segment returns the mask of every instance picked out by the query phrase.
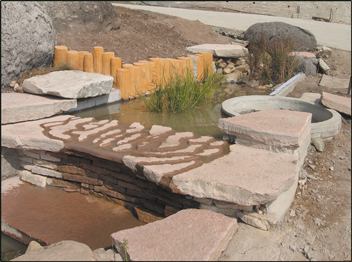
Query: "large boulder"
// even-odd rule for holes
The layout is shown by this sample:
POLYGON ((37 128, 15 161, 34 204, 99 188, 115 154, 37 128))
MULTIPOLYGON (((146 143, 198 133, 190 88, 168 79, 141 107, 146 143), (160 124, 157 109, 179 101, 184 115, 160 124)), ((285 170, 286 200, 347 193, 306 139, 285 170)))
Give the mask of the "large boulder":
POLYGON ((244 35, 244 40, 248 40, 250 45, 256 45, 260 42, 261 34, 262 32, 266 38, 267 44, 271 44, 277 39, 284 39, 291 38, 294 42, 294 51, 315 51, 317 46, 317 42, 315 36, 308 30, 281 22, 267 22, 265 23, 258 23, 254 24, 247 29, 244 35))
POLYGON ((23 1, 1 1, 1 85, 2 93, 8 87, 11 81, 16 80, 22 73, 30 71, 34 68, 45 67, 51 67, 54 53, 54 46, 58 44, 58 40, 51 19, 41 6, 37 2, 23 1))
POLYGON ((119 28, 121 22, 115 9, 111 3, 106 1, 44 1, 40 3, 52 19, 55 30, 59 33, 63 33, 73 35, 80 33, 89 32, 97 33, 100 32, 107 32, 111 30, 115 30, 119 28))

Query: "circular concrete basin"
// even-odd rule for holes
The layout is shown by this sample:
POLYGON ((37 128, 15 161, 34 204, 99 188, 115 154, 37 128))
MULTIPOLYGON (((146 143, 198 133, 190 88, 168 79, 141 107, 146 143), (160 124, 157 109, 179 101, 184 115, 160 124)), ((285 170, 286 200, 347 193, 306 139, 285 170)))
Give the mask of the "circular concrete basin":
POLYGON ((311 135, 312 138, 318 137, 325 138, 331 137, 335 135, 340 131, 341 125, 341 117, 339 113, 334 110, 325 108, 324 106, 314 104, 295 98, 275 96, 257 95, 253 95, 251 96, 246 96, 236 97, 226 100, 222 104, 222 112, 229 116, 235 116, 252 112, 264 110, 273 108, 277 109, 307 112, 312 114, 311 135))

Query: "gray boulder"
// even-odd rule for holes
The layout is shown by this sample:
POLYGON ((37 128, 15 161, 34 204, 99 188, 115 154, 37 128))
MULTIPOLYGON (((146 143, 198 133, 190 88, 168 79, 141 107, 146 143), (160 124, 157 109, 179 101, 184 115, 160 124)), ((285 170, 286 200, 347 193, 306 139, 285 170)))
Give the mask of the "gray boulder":
POLYGON ((1 89, 3 93, 11 82, 18 79, 23 72, 28 72, 34 68, 45 67, 49 67, 53 64, 54 46, 58 44, 58 40, 51 19, 41 6, 37 2, 23 1, 2 1, 1 5, 1 89))
POLYGON ((275 39, 284 38, 282 39, 291 38, 294 42, 294 51, 308 51, 312 52, 316 50, 317 42, 315 36, 309 31, 305 29, 291 25, 281 22, 267 22, 265 23, 258 23, 254 24, 247 29, 244 35, 244 40, 249 41, 249 45, 257 45, 261 37, 261 33, 263 32, 268 44, 274 43, 275 39))
POLYGON ((99 32, 106 32, 118 29, 120 25, 120 20, 114 6, 110 2, 104 1, 42 1, 44 2, 39 2, 49 15, 52 18, 55 30, 59 33, 64 33, 70 35, 74 35, 79 33, 90 32, 96 33, 99 32))
POLYGON ((314 76, 317 74, 318 70, 318 59, 316 58, 310 58, 298 56, 296 57, 299 61, 299 63, 295 71, 298 73, 298 72, 302 72, 305 73, 306 76, 314 76))

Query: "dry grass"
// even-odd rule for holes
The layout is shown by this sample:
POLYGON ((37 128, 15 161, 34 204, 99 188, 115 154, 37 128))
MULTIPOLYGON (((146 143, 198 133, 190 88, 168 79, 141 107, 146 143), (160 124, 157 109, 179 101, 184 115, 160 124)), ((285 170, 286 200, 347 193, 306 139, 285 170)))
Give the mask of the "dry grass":
POLYGON ((43 68, 35 68, 30 71, 30 72, 22 74, 18 81, 19 85, 22 85, 24 80, 34 76, 47 74, 48 73, 56 71, 68 70, 72 70, 73 69, 71 65, 67 63, 59 62, 55 67, 43 68))

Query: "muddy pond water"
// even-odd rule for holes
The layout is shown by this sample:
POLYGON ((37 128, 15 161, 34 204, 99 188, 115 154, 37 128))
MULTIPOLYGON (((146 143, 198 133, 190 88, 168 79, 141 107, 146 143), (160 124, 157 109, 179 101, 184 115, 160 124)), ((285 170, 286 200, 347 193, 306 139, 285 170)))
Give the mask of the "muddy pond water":
POLYGON ((94 117, 98 120, 117 120, 123 123, 130 124, 137 121, 147 128, 149 128, 153 125, 160 125, 170 127, 179 132, 193 132, 197 135, 211 135, 217 139, 221 140, 223 136, 223 132, 218 127, 218 119, 224 117, 229 117, 221 113, 221 103, 229 98, 250 95, 266 95, 270 94, 271 90, 263 90, 255 89, 247 85, 238 85, 222 84, 213 95, 213 102, 209 103, 204 103, 196 107, 180 113, 157 113, 149 112, 141 99, 137 99, 125 101, 121 101, 114 103, 80 111, 72 114, 79 117, 94 117))

